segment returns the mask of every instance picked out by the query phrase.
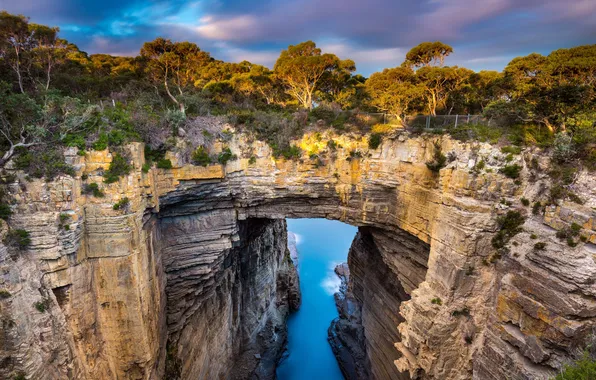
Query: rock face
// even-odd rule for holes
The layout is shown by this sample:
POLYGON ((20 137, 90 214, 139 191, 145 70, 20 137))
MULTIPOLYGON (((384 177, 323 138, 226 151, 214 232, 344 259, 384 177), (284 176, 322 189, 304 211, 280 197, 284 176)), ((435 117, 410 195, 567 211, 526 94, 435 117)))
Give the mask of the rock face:
POLYGON ((11 226, 29 229, 33 242, 26 252, 16 254, 0 248, 0 287, 11 295, 0 300, 3 328, 0 343, 0 377, 22 371, 30 378, 115 378, 158 379, 166 373, 188 379, 239 377, 269 378, 284 339, 283 318, 296 301, 296 282, 286 252, 284 217, 324 217, 360 226, 349 255, 350 285, 357 313, 337 321, 336 336, 345 345, 347 328, 364 339, 350 349, 356 373, 379 379, 423 378, 432 379, 460 379, 545 378, 581 348, 596 323, 596 217, 595 176, 584 173, 575 184, 585 205, 563 202, 534 217, 518 198, 538 199, 549 189, 549 178, 538 169, 530 169, 530 151, 514 160, 524 168, 519 183, 498 173, 498 168, 505 165, 505 155, 488 144, 464 144, 445 138, 400 136, 385 141, 378 150, 368 151, 366 139, 312 134, 297 142, 305 151, 319 155, 320 160, 273 161, 269 147, 239 134, 228 145, 242 157, 223 166, 198 167, 178 164, 177 156, 170 155, 174 168, 142 172, 142 146, 128 147, 135 170, 115 184, 101 185, 105 198, 81 194, 83 172, 89 177, 85 182, 102 182, 101 171, 112 159, 107 152, 90 152, 86 157, 70 156, 79 176, 60 178, 50 183, 21 181, 10 188, 16 201, 11 226), (496 217, 514 208, 526 216, 524 231, 512 239, 505 254, 497 254, 490 241, 497 229, 496 217), (431 159, 436 139, 453 160, 437 174, 424 165, 431 159), (572 222, 580 225, 584 241, 573 248, 555 238, 555 231, 571 227, 572 222), (112 205, 127 196, 131 204, 124 210, 113 210, 112 205), (490 172, 473 170, 477 161, 483 159, 490 172), (327 141, 332 138, 343 148, 329 151, 327 141), (544 250, 533 249, 535 241, 547 243, 544 250), (68 214, 70 219, 63 223, 59 214, 68 214))

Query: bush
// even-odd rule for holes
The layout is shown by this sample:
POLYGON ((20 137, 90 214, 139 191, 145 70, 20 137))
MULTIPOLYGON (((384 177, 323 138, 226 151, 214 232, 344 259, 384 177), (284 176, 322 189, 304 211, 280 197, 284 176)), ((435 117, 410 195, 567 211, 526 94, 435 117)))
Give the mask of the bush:
POLYGON ((338 148, 338 144, 333 140, 328 140, 327 145, 327 147, 330 149, 328 150, 334 151, 338 148))
POLYGON ((508 243, 511 238, 521 232, 522 230, 521 226, 525 223, 525 219, 519 211, 513 211, 509 210, 506 215, 497 218, 497 223, 499 227, 499 230, 496 235, 492 238, 491 242, 494 248, 499 249, 504 247, 508 243))
POLYGON ((532 208, 532 211, 533 215, 539 215, 542 210, 542 206, 540 202, 535 202, 532 208))
POLYGON ((521 147, 515 146, 506 146, 501 148, 501 152, 505 154, 510 154, 517 155, 521 153, 521 147))
POLYGON ((161 159, 157 161, 157 168, 164 169, 172 169, 173 166, 172 165, 171 160, 167 159, 161 159))
POLYGON ((4 289, 0 289, 0 299, 5 299, 11 297, 11 293, 8 291, 4 289))
POLYGON ((572 364, 565 365, 562 370, 558 375, 554 377, 554 380, 581 380, 596 379, 596 361, 590 357, 589 352, 584 352, 582 358, 572 364))
POLYGON ((255 156, 251 156, 249 159, 248 163, 249 165, 253 165, 255 164, 257 160, 255 156))
POLYGON ((537 250, 541 250, 539 251, 545 250, 546 247, 546 243, 542 242, 538 242, 534 244, 534 249, 537 250))
POLYGON ((499 171, 509 178, 515 179, 519 177, 522 167, 516 164, 512 165, 508 165, 500 169, 499 171))
POLYGON ((122 210, 128 207, 130 203, 130 201, 128 197, 125 197, 113 205, 113 210, 122 210))
POLYGON ((433 160, 426 163, 427 168, 434 172, 439 172, 442 168, 446 166, 447 158, 442 152, 441 144, 437 140, 432 144, 434 145, 433 150, 433 160))
POLYGON ((237 155, 236 155, 232 153, 230 148, 226 146, 218 156, 218 162, 223 165, 226 165, 228 161, 237 159, 237 155))
POLYGON ((530 205, 530 201, 526 198, 522 197, 520 200, 522 204, 522 205, 526 206, 526 207, 530 205))
POLYGON ((301 148, 295 145, 291 145, 281 149, 274 145, 273 147, 272 145, 273 151, 273 156, 276 158, 282 157, 288 160, 293 159, 298 159, 302 156, 302 152, 301 148))
POLYGON ((105 194, 99 188, 98 184, 93 182, 94 183, 85 184, 82 190, 82 193, 88 195, 93 195, 94 197, 103 198, 105 194))
POLYGON ((209 155, 206 150, 203 146, 199 146, 192 154, 192 160, 194 164, 199 165, 205 167, 211 164, 213 162, 212 161, 209 155))
POLYGON ((31 241, 29 232, 25 230, 21 229, 12 229, 8 231, 8 232, 4 240, 4 242, 7 246, 15 248, 19 250, 24 250, 30 245, 31 241))
POLYGON ((452 313, 452 316, 456 317, 463 316, 470 316, 470 311, 468 307, 466 306, 462 307, 464 308, 458 310, 454 310, 452 313))
POLYGON ((148 173, 150 171, 151 167, 152 166, 148 163, 146 163, 142 165, 142 169, 141 169, 143 173, 148 173))
POLYGON ((49 305, 49 300, 47 299, 43 299, 43 301, 38 301, 34 303, 35 308, 40 312, 42 313, 46 311, 48 309, 49 305))
POLYGON ((0 219, 6 220, 12 215, 12 211, 9 205, 2 203, 0 203, 0 219))
POLYGON ((382 135, 378 133, 372 133, 369 138, 368 143, 369 150, 370 149, 377 149, 380 145, 382 141, 382 135))
POLYGON ((108 170, 104 174, 104 183, 108 184, 113 183, 118 181, 120 177, 129 174, 131 170, 131 166, 128 163, 125 157, 117 153, 113 158, 112 162, 111 162, 108 170))
POLYGON ((431 303, 433 304, 440 305, 438 306, 442 305, 442 300, 440 298, 436 297, 436 298, 431 299, 431 303))

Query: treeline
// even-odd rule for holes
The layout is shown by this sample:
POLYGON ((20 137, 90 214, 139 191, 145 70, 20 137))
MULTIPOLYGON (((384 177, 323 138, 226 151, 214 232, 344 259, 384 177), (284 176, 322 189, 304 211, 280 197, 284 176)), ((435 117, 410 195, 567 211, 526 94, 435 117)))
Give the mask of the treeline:
MULTIPOLYGON (((445 59, 454 50, 442 42, 425 42, 413 48, 399 66, 373 74, 368 79, 356 73, 355 63, 321 51, 312 40, 291 46, 281 52, 273 70, 248 62, 232 63, 220 61, 190 42, 175 42, 161 38, 145 43, 136 57, 116 57, 104 54, 89 55, 59 36, 59 29, 32 23, 25 17, 0 11, 0 148, 3 153, 0 162, 1 167, 16 153, 34 150, 49 142, 86 149, 141 139, 157 148, 165 142, 167 134, 184 120, 195 115, 236 114, 238 123, 259 122, 264 135, 285 133, 262 124, 276 125, 262 113, 274 113, 293 119, 292 123, 305 124, 304 116, 290 116, 305 109, 315 118, 332 112, 333 125, 338 126, 350 119, 338 115, 347 110, 388 113, 400 118, 413 114, 483 114, 505 128, 517 128, 518 142, 552 144, 557 133, 566 133, 573 139, 575 156, 594 153, 590 146, 596 139, 594 128, 596 104, 596 45, 557 50, 546 56, 534 54, 512 60, 503 72, 487 71, 475 72, 466 68, 444 66, 445 59), (99 106, 107 101, 118 103, 116 108, 104 109, 99 106), (257 122, 251 112, 260 114, 257 122)), ((36 166, 34 154, 24 165, 36 166)))

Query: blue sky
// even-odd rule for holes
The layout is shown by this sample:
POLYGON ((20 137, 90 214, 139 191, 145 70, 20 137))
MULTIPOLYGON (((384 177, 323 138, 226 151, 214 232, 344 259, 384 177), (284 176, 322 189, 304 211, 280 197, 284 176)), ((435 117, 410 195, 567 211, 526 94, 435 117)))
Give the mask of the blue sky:
POLYGON ((31 21, 60 27, 62 36, 89 53, 107 53, 117 55, 137 55, 143 42, 162 36, 173 40, 194 42, 218 59, 238 62, 244 59, 271 67, 282 48, 310 39, 324 50, 355 61, 359 72, 365 75, 400 64, 409 48, 423 41, 440 40, 453 46, 455 53, 448 59, 447 64, 464 66, 475 70, 490 69, 501 70, 513 57, 536 52, 546 54, 554 49, 596 43, 596 0, 318 0, 170 0, 125 1, 121 0, 86 1, 76 0, 0 0, 0 9, 31 16, 31 21))

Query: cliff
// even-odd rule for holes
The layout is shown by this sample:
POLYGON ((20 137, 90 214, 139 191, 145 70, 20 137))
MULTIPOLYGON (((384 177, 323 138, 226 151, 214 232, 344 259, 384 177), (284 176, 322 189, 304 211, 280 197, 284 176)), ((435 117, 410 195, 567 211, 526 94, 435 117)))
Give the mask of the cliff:
POLYGON ((295 292, 286 292, 293 280, 284 281, 286 238, 282 222, 268 221, 288 217, 319 217, 340 220, 360 227, 349 257, 350 287, 360 311, 367 370, 375 378, 495 379, 508 378, 544 378, 571 358, 587 339, 596 321, 596 218, 595 176, 583 172, 576 181, 577 192, 585 201, 583 205, 564 201, 535 216, 519 199, 542 200, 551 184, 544 168, 548 161, 537 152, 525 151, 513 160, 523 168, 519 181, 507 178, 497 170, 507 164, 506 155, 488 144, 464 144, 445 137, 414 137, 401 134, 385 141, 377 150, 368 150, 365 137, 308 134, 297 142, 310 155, 298 161, 273 160, 269 147, 244 135, 235 136, 227 145, 241 157, 227 164, 202 167, 183 165, 177 155, 170 155, 174 168, 140 171, 143 161, 141 145, 132 145, 128 151, 136 170, 113 185, 102 184, 101 170, 113 157, 107 152, 92 152, 81 158, 73 152, 69 155, 78 172, 77 178, 63 177, 49 183, 20 179, 11 186, 15 212, 10 224, 27 228, 33 240, 26 252, 16 255, 1 247, 2 273, 0 285, 12 295, 1 300, 4 330, 0 344, 3 374, 19 370, 33 378, 160 378, 167 368, 186 378, 232 377, 238 368, 267 374, 284 334, 276 334, 295 292), (523 229, 498 253, 490 243, 498 228, 497 217, 515 209, 525 216, 523 229), (451 160, 436 174, 425 166, 432 156, 436 140, 451 160), (568 228, 578 223, 583 241, 573 247, 555 237, 556 231, 568 228), (82 184, 94 181, 106 192, 102 199, 80 193, 82 184), (126 210, 113 210, 112 205, 125 196, 131 201, 126 210), (68 231, 59 221, 61 212, 70 215, 68 231), (43 302, 48 310, 36 311, 35 302, 43 302), (480 159, 486 162, 485 170, 475 170, 480 159), (535 242, 544 242, 546 249, 534 249, 535 242), (339 148, 330 148, 331 138, 339 148))

